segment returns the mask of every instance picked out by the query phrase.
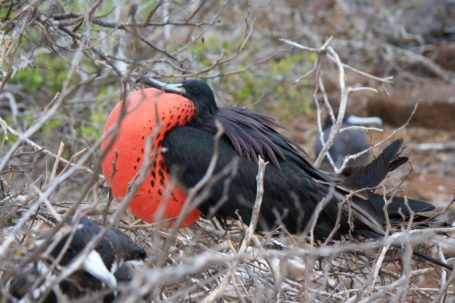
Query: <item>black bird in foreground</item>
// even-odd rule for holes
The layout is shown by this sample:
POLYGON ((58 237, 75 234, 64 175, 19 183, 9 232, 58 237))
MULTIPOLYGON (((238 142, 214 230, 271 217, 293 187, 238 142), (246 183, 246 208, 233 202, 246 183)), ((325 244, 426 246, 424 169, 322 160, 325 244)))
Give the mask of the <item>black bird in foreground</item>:
MULTIPOLYGON (((34 301, 39 299, 45 302, 60 302, 62 294, 71 299, 80 298, 88 294, 87 291, 95 291, 105 288, 113 290, 108 294, 103 296, 105 302, 114 299, 113 293, 119 282, 126 282, 130 277, 132 268, 129 262, 142 260, 146 258, 146 253, 143 248, 134 243, 131 238, 116 228, 110 228, 95 248, 87 255, 82 264, 82 268, 63 281, 60 285, 52 286, 51 292, 46 295, 45 290, 49 286, 44 282, 32 288, 35 281, 41 276, 49 277, 55 275, 50 270, 47 262, 39 261, 30 268, 14 278, 11 284, 11 292, 14 297, 21 298, 28 295, 28 300, 34 301)), ((89 219, 85 217, 79 221, 80 226, 74 234, 58 265, 67 266, 76 257, 97 234, 101 232, 101 227, 89 219)), ((61 254, 71 235, 69 234, 63 237, 52 251, 51 256, 55 259, 61 254)))
MULTIPOLYGON (((345 157, 359 153, 365 150, 369 147, 367 134, 359 129, 349 129, 344 131, 339 132, 329 151, 331 157, 337 167, 341 167, 345 158, 345 157)), ((382 125, 382 120, 378 117, 361 117, 345 114, 341 128, 342 129, 352 126, 365 126, 382 125)), ((351 167, 365 165, 367 164, 370 156, 369 151, 360 156, 347 162, 346 167, 351 167)), ((330 134, 333 126, 333 122, 329 114, 324 121, 323 130, 324 143, 328 140, 330 134)), ((322 149, 321 136, 319 135, 315 143, 314 150, 316 158, 322 149)), ((331 167, 328 158, 324 156, 323 167, 331 167)))

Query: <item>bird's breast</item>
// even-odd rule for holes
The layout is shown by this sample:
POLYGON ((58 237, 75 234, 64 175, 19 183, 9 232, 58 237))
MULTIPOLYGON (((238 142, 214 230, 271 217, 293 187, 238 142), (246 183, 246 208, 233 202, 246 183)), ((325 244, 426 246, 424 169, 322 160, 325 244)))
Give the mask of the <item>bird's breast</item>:
MULTIPOLYGON (((165 93, 153 88, 133 92, 127 96, 125 105, 121 101, 115 106, 107 120, 104 131, 105 137, 102 143, 102 149, 106 154, 101 165, 106 182, 111 186, 114 197, 119 200, 124 198, 135 179, 139 177, 142 166, 145 166, 144 159, 148 156, 149 164, 145 178, 134 194, 129 207, 133 214, 144 221, 151 222, 176 218, 180 213, 186 198, 186 192, 177 185, 171 186, 169 172, 165 164, 161 149, 163 140, 167 132, 176 126, 183 125, 192 119, 195 111, 194 105, 190 100, 178 95, 165 93), (150 154, 146 154, 146 142, 151 139, 150 154), (126 115, 121 114, 123 106, 126 110, 126 115), (116 132, 115 127, 120 123, 120 128, 116 132)), ((201 213, 195 208, 187 217, 184 223, 189 224, 195 221, 201 213)))

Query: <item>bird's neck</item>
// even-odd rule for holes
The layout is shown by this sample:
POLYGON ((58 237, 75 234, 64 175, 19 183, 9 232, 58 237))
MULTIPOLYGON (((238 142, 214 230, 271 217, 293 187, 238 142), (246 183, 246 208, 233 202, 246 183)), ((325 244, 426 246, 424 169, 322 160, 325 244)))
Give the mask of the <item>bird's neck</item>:
POLYGON ((198 98, 189 98, 195 106, 195 110, 192 120, 186 124, 195 127, 199 127, 212 118, 219 110, 219 109, 213 96, 208 97, 198 98))
POLYGON ((218 110, 218 107, 217 109, 208 111, 204 109, 203 110, 196 108, 195 113, 193 117, 186 125, 197 127, 199 127, 202 125, 204 125, 207 121, 211 120, 218 110))

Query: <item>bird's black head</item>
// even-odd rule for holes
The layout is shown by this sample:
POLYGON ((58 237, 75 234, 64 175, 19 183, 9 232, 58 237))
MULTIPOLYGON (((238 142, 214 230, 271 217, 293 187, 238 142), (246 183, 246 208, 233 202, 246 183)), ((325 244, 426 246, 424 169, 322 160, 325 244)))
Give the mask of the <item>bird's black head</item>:
POLYGON ((202 81, 198 80, 184 80, 181 85, 184 91, 185 91, 183 95, 195 103, 198 114, 200 119, 203 120, 207 117, 214 114, 218 109, 216 104, 214 95, 212 90, 208 84, 202 81))
POLYGON ((143 83, 149 86, 165 91, 165 92, 178 94, 187 98, 195 104, 197 112, 197 120, 201 122, 206 120, 209 117, 218 111, 213 92, 209 85, 203 81, 194 79, 190 80, 186 80, 181 83, 175 84, 167 84, 147 76, 143 76, 136 81, 138 83, 143 83))

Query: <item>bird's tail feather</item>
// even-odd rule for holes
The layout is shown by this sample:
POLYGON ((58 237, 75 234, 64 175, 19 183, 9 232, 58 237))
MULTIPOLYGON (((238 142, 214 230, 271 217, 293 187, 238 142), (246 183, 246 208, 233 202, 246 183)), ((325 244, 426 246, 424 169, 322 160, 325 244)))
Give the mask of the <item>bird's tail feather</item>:
POLYGON ((385 233, 385 222, 389 222, 394 226, 401 225, 404 221, 409 220, 412 213, 414 222, 426 226, 435 226, 450 225, 453 221, 455 217, 455 212, 449 212, 445 209, 437 208, 433 205, 427 202, 421 201, 414 199, 399 197, 394 197, 379 195, 372 192, 368 192, 365 194, 361 194, 352 196, 351 203, 345 205, 350 209, 344 209, 345 212, 350 212, 359 225, 356 229, 362 230, 366 228, 380 235, 385 233), (384 208, 387 202, 387 209, 384 208), (386 215, 389 220, 386 220, 386 215))
MULTIPOLYGON (((452 266, 446 263, 427 254, 414 250, 413 251, 413 256, 424 260, 441 267, 445 268, 449 270, 453 270, 452 266)), ((375 239, 380 239, 384 236, 371 230, 361 229, 363 230, 358 230, 357 233, 365 237, 375 239)), ((394 244, 394 248, 401 249, 395 245, 394 244)))
MULTIPOLYGON (((370 190, 379 185, 389 173, 407 162, 409 158, 399 155, 403 141, 399 139, 387 146, 379 156, 367 165, 359 167, 349 167, 340 174, 344 181, 338 182, 340 193, 352 190, 366 189, 363 192, 352 196, 351 210, 354 217, 360 225, 354 230, 358 234, 369 238, 378 239, 384 237, 385 225, 385 219, 386 213, 383 206, 387 203, 387 214, 391 223, 402 223, 403 219, 407 219, 414 213, 414 221, 421 224, 430 225, 436 224, 445 225, 454 217, 449 215, 447 211, 442 211, 435 208, 435 206, 427 202, 395 196, 391 197, 377 194, 370 190)), ((426 254, 417 251, 413 251, 414 256, 451 270, 451 266, 426 254)))
POLYGON ((435 210, 435 206, 427 202, 409 198, 395 196, 391 197, 386 197, 372 192, 368 192, 368 200, 374 205, 378 212, 384 213, 383 207, 386 201, 388 202, 387 212, 390 218, 402 218, 403 216, 408 217, 413 213, 418 215, 423 213, 433 211, 435 210))
MULTIPOLYGON (((399 197, 386 197, 370 192, 368 194, 368 205, 373 205, 376 209, 377 213, 376 218, 380 217, 379 214, 385 219, 384 205, 386 200, 388 202, 387 213, 390 219, 390 222, 398 222, 402 223, 404 218, 409 218, 412 212, 414 215, 414 222, 418 222, 427 226, 448 226, 454 223, 455 211, 447 208, 442 209, 436 207, 430 203, 414 199, 399 197)), ((454 270, 452 266, 427 254, 413 250, 413 256, 450 270, 454 270)), ((376 239, 381 239, 384 235, 371 228, 371 227, 368 223, 365 228, 356 229, 356 233, 365 237, 376 239)), ((358 206, 361 202, 357 201, 358 206)), ((395 246, 393 247, 400 249, 399 247, 395 246)))
POLYGON ((353 189, 372 188, 377 186, 386 176, 390 172, 399 167, 408 161, 408 157, 398 156, 399 152, 403 142, 401 139, 395 141, 385 148, 381 154, 374 160, 365 166, 353 167, 349 167, 343 170, 342 174, 343 180, 341 186, 353 189))

